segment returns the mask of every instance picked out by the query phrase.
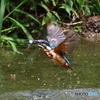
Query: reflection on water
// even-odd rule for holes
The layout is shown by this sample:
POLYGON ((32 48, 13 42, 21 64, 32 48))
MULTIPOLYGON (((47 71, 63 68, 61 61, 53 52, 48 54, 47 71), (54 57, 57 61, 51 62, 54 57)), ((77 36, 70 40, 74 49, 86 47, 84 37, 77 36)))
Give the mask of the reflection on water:
MULTIPOLYGON (((16 91, 23 91, 27 90, 30 91, 34 91, 38 89, 45 89, 45 90, 46 92, 43 93, 43 96, 46 95, 51 95, 52 98, 51 92, 58 96, 59 98, 65 96, 66 98, 66 95, 57 92, 57 94, 55 93, 57 89, 58 90, 63 90, 63 91, 67 89, 69 90, 70 89, 72 90, 80 88, 83 89, 87 88, 96 89, 100 89, 100 65, 99 61, 100 57, 100 43, 92 43, 84 42, 83 44, 79 44, 76 49, 73 55, 67 55, 67 57, 72 64, 71 65, 74 71, 71 73, 67 73, 67 69, 66 69, 58 64, 57 64, 51 60, 45 55, 41 49, 39 49, 31 48, 30 50, 20 49, 18 49, 24 53, 24 55, 15 54, 10 50, 9 50, 2 48, 0 50, 0 92, 1 96, 3 93, 16 93, 12 95, 14 95, 18 92, 16 91), (47 92, 46 90, 46 88, 48 90, 49 89, 54 91, 49 91, 50 93, 47 92)), ((62 100, 60 99, 44 99, 47 100, 62 100)), ((37 92, 32 92, 35 93, 37 92)))

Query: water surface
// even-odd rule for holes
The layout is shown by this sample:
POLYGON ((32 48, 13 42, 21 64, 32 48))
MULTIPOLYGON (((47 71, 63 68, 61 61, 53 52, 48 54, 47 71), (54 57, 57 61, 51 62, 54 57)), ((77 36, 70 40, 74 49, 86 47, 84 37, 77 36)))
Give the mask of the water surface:
POLYGON ((100 61, 99 63, 100 55, 100 44, 99 42, 95 43, 91 42, 81 42, 83 43, 79 43, 74 52, 73 55, 66 55, 69 60, 74 71, 72 73, 68 73, 66 68, 65 68, 49 59, 40 48, 32 48, 29 50, 24 49, 26 48, 19 48, 19 52, 20 51, 24 53, 24 55, 14 54, 11 50, 11 48, 0 48, 0 96, 1 100, 12 100, 10 99, 15 100, 25 100, 25 98, 28 100, 41 100, 39 99, 46 100, 66 100, 66 97, 70 99, 67 100, 73 100, 71 96, 69 95, 74 91, 78 91, 78 93, 82 92, 86 93, 87 92, 91 92, 95 91, 99 95, 97 96, 77 96, 75 100, 99 100, 100 98, 100 61), (15 79, 11 79, 11 75, 15 75, 16 77, 15 79))

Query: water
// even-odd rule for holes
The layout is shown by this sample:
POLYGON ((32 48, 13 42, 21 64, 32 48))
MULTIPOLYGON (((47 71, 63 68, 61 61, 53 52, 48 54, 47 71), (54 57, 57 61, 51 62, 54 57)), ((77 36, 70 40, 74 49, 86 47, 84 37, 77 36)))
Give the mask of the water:
POLYGON ((27 50, 23 48, 19 48, 19 52, 20 51, 24 53, 24 55, 14 54, 11 50, 10 48, 0 48, 0 100, 100 100, 100 64, 99 60, 100 56, 100 44, 99 42, 95 43, 91 42, 81 42, 83 43, 79 43, 74 52, 73 55, 67 55, 67 57, 71 63, 71 67, 72 67, 74 71, 72 73, 68 73, 66 69, 60 65, 54 62, 47 57, 42 50, 42 49, 31 48, 30 50, 27 50), (85 94, 90 92, 96 92, 93 94, 97 94, 94 96, 87 96, 89 95, 85 94), (81 96, 80 93, 84 93, 81 96))
POLYGON ((1 95, 0 96, 0 100, 100 100, 100 94, 99 96, 100 92, 100 89, 75 89, 59 90, 54 90, 46 89, 42 90, 44 89, 40 90, 39 89, 33 92, 27 91, 11 92, 4 93, 1 95), (88 95, 91 93, 95 93, 97 95, 90 95, 92 96, 88 95))

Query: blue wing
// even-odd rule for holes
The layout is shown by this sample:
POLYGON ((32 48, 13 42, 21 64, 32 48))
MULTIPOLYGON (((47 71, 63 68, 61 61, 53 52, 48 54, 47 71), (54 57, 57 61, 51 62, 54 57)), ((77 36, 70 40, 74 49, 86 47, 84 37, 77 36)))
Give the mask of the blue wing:
POLYGON ((64 52, 69 54, 73 54, 72 53, 76 45, 78 40, 78 36, 76 34, 72 34, 74 30, 72 29, 69 30, 66 34, 65 36, 64 31, 64 30, 58 26, 54 24, 49 22, 48 24, 47 22, 47 28, 46 26, 47 30, 48 35, 47 38, 50 44, 50 47, 55 50, 56 53, 60 54, 62 52, 63 53, 64 52))
POLYGON ((47 27, 47 31, 48 35, 47 38, 50 43, 50 47, 53 48, 57 47, 60 43, 66 39, 66 36, 64 34, 63 29, 62 29, 58 26, 52 23, 48 23, 46 29, 47 27))

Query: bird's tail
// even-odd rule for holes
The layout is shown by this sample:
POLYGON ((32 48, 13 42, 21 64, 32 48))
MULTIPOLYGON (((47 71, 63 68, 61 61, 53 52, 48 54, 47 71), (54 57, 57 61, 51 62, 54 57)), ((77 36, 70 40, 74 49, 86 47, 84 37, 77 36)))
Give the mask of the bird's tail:
POLYGON ((64 56, 63 57, 68 64, 69 66, 71 64, 68 59, 64 56))

